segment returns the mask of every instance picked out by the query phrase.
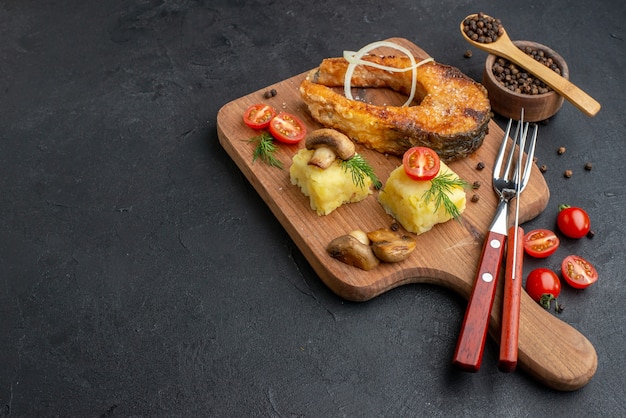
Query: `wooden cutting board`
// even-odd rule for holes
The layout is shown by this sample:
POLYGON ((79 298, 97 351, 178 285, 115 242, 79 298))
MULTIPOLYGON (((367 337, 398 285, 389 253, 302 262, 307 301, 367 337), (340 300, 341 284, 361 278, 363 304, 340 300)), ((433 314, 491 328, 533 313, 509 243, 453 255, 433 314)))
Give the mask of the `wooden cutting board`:
MULTIPOLYGON (((290 181, 288 171, 292 157, 303 144, 287 146, 281 144, 276 155, 286 167, 282 170, 252 160, 254 145, 247 141, 257 134, 243 124, 242 115, 248 106, 261 102, 300 116, 310 131, 320 127, 310 116, 299 94, 299 85, 304 77, 303 73, 240 98, 223 106, 217 114, 217 127, 220 143, 267 204, 324 283, 339 296, 352 301, 366 301, 391 289, 407 283, 432 283, 451 289, 467 299, 470 294, 485 234, 495 211, 497 199, 491 185, 492 166, 504 133, 495 122, 490 121, 489 132, 480 149, 468 158, 451 163, 450 167, 462 178, 470 183, 481 182, 481 187, 474 190, 468 189, 468 203, 460 222, 452 221, 437 225, 429 232, 416 236, 417 248, 408 259, 400 263, 386 264, 367 272, 344 264, 328 256, 325 248, 332 239, 356 229, 367 231, 390 226, 393 220, 377 202, 377 191, 362 202, 342 206, 327 216, 319 216, 310 208, 309 201, 290 181), (263 94, 270 89, 276 89, 276 96, 266 99, 263 94), (480 198, 476 203, 469 200, 474 193, 480 198), (477 169, 478 163, 484 163, 485 169, 477 169)), ((592 378, 597 367, 597 357, 594 347, 582 334, 541 307, 523 291, 519 338, 519 367, 551 388, 567 391, 581 388, 592 378)), ((533 219, 544 210, 549 200, 549 190, 538 168, 534 166, 529 183, 520 200, 520 223, 533 219)), ((399 158, 385 155, 357 146, 357 151, 368 160, 384 184, 391 171, 401 163, 399 158)), ((385 89, 360 89, 357 95, 364 100, 377 104, 400 105, 406 98, 385 89)), ((499 343, 502 292, 501 279, 490 319, 490 335, 499 343)), ((410 49, 419 60, 428 57, 427 53, 406 39, 394 38, 390 40, 410 49)), ((398 54, 395 50, 380 49, 379 53, 398 54)))

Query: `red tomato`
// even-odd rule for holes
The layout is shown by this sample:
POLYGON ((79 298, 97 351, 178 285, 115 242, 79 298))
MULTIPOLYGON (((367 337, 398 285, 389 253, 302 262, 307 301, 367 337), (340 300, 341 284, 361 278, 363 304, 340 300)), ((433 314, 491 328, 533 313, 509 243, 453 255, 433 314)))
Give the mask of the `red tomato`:
POLYGON ((570 255, 565 258, 562 263, 561 268, 562 275, 568 284, 575 288, 582 289, 587 287, 596 282, 598 278, 598 273, 592 264, 580 256, 570 255))
MULTIPOLYGON (((526 282, 526 290, 533 300, 537 302, 546 309, 549 309, 551 301, 556 299, 559 295, 561 290, 561 283, 556 273, 549 269, 545 268, 537 268, 529 273, 526 282)), ((558 302, 557 304, 557 311, 558 309, 558 302)))
POLYGON ((256 104, 249 107, 245 112, 243 118, 245 124, 250 128, 258 130, 267 128, 269 125, 271 120, 275 117, 276 113, 273 107, 265 104, 256 104))
POLYGON ((414 180, 430 180, 437 176, 440 168, 440 159, 437 153, 433 150, 427 147, 413 147, 406 151, 403 156, 403 164, 406 174, 414 180))
POLYGON ((571 207, 567 205, 560 205, 560 211, 557 217, 557 224, 560 231, 567 236, 571 238, 582 238, 590 231, 590 218, 586 211, 580 208, 575 207, 571 207))
POLYGON ((559 247, 560 241, 553 231, 545 229, 537 229, 529 232, 524 236, 524 248, 527 254, 533 257, 540 258, 545 258, 553 254, 557 249, 559 247))
POLYGON ((303 122, 295 116, 289 113, 281 112, 270 121, 269 129, 271 134, 276 140, 289 144, 294 144, 303 139, 306 135, 306 128, 303 122))

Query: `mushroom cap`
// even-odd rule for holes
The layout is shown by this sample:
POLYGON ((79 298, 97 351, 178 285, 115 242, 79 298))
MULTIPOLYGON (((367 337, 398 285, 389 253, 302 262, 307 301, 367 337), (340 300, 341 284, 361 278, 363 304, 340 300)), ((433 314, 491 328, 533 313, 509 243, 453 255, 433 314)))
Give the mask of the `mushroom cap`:
POLYGON ((415 250, 417 244, 415 239, 409 235, 399 231, 394 231, 384 228, 366 233, 372 244, 372 249, 377 258, 387 263, 398 262, 404 260, 415 250))
POLYGON ((321 128, 311 132, 307 137, 305 143, 306 148, 310 150, 325 147, 332 149, 335 153, 337 157, 345 161, 351 159, 356 154, 356 147, 349 137, 342 133, 334 129, 328 128, 321 128))
POLYGON ((331 241, 327 248, 327 251, 330 256, 346 264, 354 266, 366 271, 371 270, 378 266, 380 264, 380 260, 376 257, 372 249, 369 245, 363 243, 353 235, 348 234, 336 238, 331 241))

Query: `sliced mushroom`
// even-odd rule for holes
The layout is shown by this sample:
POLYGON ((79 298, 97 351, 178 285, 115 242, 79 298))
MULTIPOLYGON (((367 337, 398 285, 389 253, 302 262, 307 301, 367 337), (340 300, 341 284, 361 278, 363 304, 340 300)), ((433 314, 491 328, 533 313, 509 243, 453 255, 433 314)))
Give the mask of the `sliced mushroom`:
POLYGON ((408 257, 416 248, 416 241, 412 236, 405 234, 400 231, 394 231, 384 228, 367 233, 368 237, 372 242, 371 246, 372 250, 376 257, 385 262, 389 263, 402 261, 408 257))
POLYGON ((328 128, 323 128, 312 131, 308 136, 305 143, 306 148, 310 150, 315 150, 308 164, 317 166, 324 169, 331 165, 333 161, 337 158, 345 161, 350 159, 355 155, 356 151, 354 143, 344 134, 336 130, 328 128))
POLYGON ((380 264, 380 261, 374 254, 371 246, 363 243, 353 235, 348 234, 336 238, 328 245, 327 250, 330 256, 337 259, 343 263, 357 267, 363 270, 372 270, 380 264))
POLYGON ((351 232, 348 234, 356 238, 362 243, 366 245, 370 245, 370 240, 367 234, 367 233, 362 230, 355 230, 351 232))

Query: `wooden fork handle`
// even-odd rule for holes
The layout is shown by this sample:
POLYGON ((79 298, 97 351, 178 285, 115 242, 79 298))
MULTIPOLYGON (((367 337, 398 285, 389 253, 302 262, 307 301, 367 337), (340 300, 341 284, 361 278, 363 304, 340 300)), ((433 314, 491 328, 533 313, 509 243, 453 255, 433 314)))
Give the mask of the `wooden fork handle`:
POLYGON ((496 290, 498 277, 507 236, 490 230, 485 239, 479 266, 468 302, 453 360, 453 364, 466 371, 475 372, 479 370, 489 325, 489 320, 496 290))
POLYGON ((515 237, 515 227, 510 227, 508 235, 508 246, 505 271, 502 316, 500 347, 500 351, 498 367, 502 372, 512 372, 516 369, 518 357, 518 343, 521 295, 522 289, 523 261, 524 251, 523 244, 524 230, 520 227, 517 228, 517 237, 515 237), (515 238, 517 238, 517 245, 513 245, 515 238))

